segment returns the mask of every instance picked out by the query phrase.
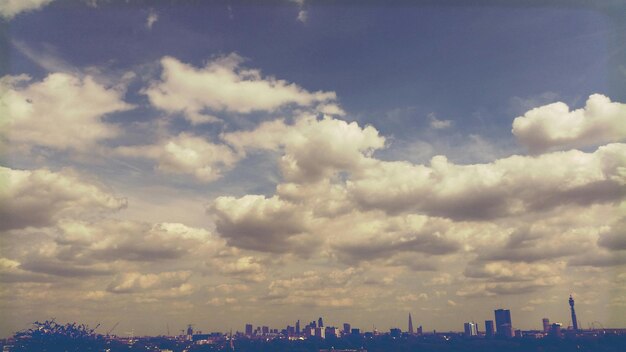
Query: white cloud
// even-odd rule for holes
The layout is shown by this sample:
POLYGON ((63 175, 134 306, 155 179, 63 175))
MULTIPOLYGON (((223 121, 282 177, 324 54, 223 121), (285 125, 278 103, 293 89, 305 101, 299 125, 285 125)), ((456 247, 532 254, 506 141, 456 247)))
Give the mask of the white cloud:
POLYGON ((0 79, 0 87, 4 92, 0 99, 0 106, 7 116, 0 125, 5 132, 5 138, 19 146, 42 146, 57 149, 75 149, 82 150, 93 145, 100 140, 116 137, 120 132, 116 126, 102 122, 102 117, 107 114, 131 109, 133 107, 122 100, 122 92, 102 86, 89 76, 82 78, 68 73, 54 73, 47 76, 43 81, 27 84, 31 79, 27 75, 13 76, 6 76, 0 79))
POLYGON ((187 174, 191 174, 197 179, 204 182, 210 182, 222 177, 224 172, 229 171, 241 157, 232 151, 228 146, 211 143, 202 138, 186 133, 182 133, 177 136, 153 145, 137 146, 127 146, 116 148, 116 154, 128 157, 139 157, 152 159, 156 161, 158 170, 166 173, 187 174))
POLYGON ((197 68, 181 62, 173 57, 165 57, 161 59, 162 70, 161 79, 157 81, 153 81, 144 92, 154 106, 170 113, 184 113, 187 119, 193 123, 201 123, 214 122, 218 120, 210 112, 231 112, 245 114, 255 111, 263 111, 272 112, 286 105, 292 105, 307 107, 317 103, 332 102, 336 97, 334 92, 324 92, 320 91, 311 93, 296 85, 270 77, 262 77, 260 70, 241 68, 243 59, 235 53, 209 61, 203 68, 197 68))
POLYGON ((36 10, 41 8, 52 2, 54 0, 0 0, 0 15, 7 19, 11 19, 17 15, 21 13, 36 10))
POLYGON ((144 274, 137 272, 130 272, 117 275, 112 282, 108 285, 107 290, 113 293, 133 293, 140 292, 163 289, 180 288, 187 282, 191 275, 191 271, 174 271, 170 272, 165 272, 154 274, 144 274))
POLYGON ((147 29, 152 29, 153 25, 157 22, 159 18, 158 14, 154 10, 150 10, 147 18, 146 19, 146 24, 145 24, 147 29))
POLYGON ((15 170, 0 166, 0 226, 2 230, 30 227, 39 227, 52 225, 61 218, 69 216, 83 215, 105 211, 112 211, 120 209, 126 206, 126 200, 115 196, 106 191, 100 186, 83 180, 76 174, 68 170, 54 172, 44 169, 30 171, 26 170, 15 170))
POLYGON ((428 116, 430 121, 430 127, 434 129, 444 129, 448 128, 452 126, 452 121, 450 120, 439 120, 434 113, 430 113, 428 116))
POLYGON ((538 211, 544 211, 564 205, 575 205, 584 206, 596 203, 617 201, 623 197, 623 188, 626 183, 625 164, 626 144, 612 144, 601 147, 592 154, 575 150, 545 154, 537 157, 513 156, 497 160, 488 164, 459 165, 451 163, 443 156, 434 156, 429 166, 412 164, 404 162, 388 162, 378 161, 347 182, 348 191, 355 202, 365 209, 382 209, 390 213, 413 211, 456 219, 492 219, 538 211))
POLYGON ((594 94, 589 97, 584 108, 571 111, 566 104, 559 102, 543 106, 530 110, 523 116, 518 117, 514 120, 512 132, 522 144, 534 153, 540 153, 552 149, 571 147, 579 148, 621 141, 626 139, 626 104, 611 102, 609 98, 600 94, 594 94))
POLYGON ((302 116, 292 125, 288 125, 279 120, 267 122, 262 124, 252 131, 236 132, 223 135, 224 140, 239 149, 252 149, 256 148, 275 150, 281 149, 284 153, 281 159, 280 164, 283 175, 287 180, 295 182, 314 182, 333 175, 339 171, 355 171, 362 167, 369 159, 374 150, 384 147, 385 139, 379 135, 377 130, 371 126, 361 127, 355 122, 349 123, 345 121, 327 117, 320 120, 313 116, 302 116))
POLYGON ((308 14, 306 10, 301 9, 298 13, 297 20, 303 23, 306 23, 308 16, 308 14))

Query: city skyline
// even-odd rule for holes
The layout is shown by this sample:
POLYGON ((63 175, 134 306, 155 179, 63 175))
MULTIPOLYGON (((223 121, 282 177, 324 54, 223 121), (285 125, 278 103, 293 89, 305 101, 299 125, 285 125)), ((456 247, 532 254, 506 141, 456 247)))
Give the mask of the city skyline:
POLYGON ((506 6, 483 0, 469 6, 460 1, 397 1, 390 5, 372 1, 184 1, 35 0, 27 2, 0 2, 0 276, 0 337, 7 337, 36 321, 54 318, 148 335, 162 335, 168 327, 193 325, 204 331, 237 331, 252 322, 275 327, 324 317, 323 323, 369 330, 423 326, 424 331, 465 331, 465 323, 510 325, 517 330, 544 329, 542 319, 567 324, 573 318, 583 330, 592 324, 626 328, 626 32, 625 5, 617 2, 511 1, 506 6))

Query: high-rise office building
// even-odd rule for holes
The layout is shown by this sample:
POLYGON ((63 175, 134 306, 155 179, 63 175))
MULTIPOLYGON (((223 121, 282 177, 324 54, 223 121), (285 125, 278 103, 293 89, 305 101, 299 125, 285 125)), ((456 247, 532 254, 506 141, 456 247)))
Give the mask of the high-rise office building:
POLYGON ((324 327, 323 321, 322 317, 319 317, 318 322, 318 327, 324 327))
POLYGON ((468 322, 464 323, 464 333, 466 337, 476 336, 478 335, 477 324, 474 322, 468 322))
POLYGON ((550 322, 548 318, 543 318, 542 320, 543 328, 543 332, 545 333, 549 333, 551 326, 550 327, 550 322))
POLYGON ((349 334, 351 331, 351 325, 348 323, 344 323, 343 326, 343 334, 349 334))
POLYGON ((300 322, 298 319, 295 325, 295 331, 297 335, 300 335, 300 322))
POLYGON ((494 311, 495 315, 496 331, 497 335, 503 337, 513 337, 513 331, 511 319, 510 310, 506 309, 498 309, 494 311))
POLYGON ((251 324, 246 324, 245 327, 245 335, 250 336, 252 336, 253 332, 253 325, 251 324))
POLYGON ((571 316, 572 324, 574 331, 578 331, 578 324, 576 315, 574 307, 574 300, 572 296, 570 295, 569 299, 569 303, 571 311, 571 316))
POLYGON ((485 336, 488 337, 493 337, 495 333, 494 328, 494 322, 491 320, 486 320, 485 323, 485 336))
POLYGON ((408 330, 409 334, 414 334, 414 330, 413 325, 411 314, 409 312, 408 323, 408 330))

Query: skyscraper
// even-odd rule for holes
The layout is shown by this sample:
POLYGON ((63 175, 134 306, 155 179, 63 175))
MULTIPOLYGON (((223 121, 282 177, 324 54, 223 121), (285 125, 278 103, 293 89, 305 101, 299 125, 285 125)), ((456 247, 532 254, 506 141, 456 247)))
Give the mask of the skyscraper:
POLYGON ((322 317, 319 317, 318 322, 318 327, 324 327, 323 322, 323 321, 322 317))
POLYGON ((572 296, 570 295, 569 299, 569 303, 571 311, 571 316, 572 324, 574 331, 578 331, 578 326, 577 319, 574 307, 574 300, 572 296))
POLYGON ((551 326, 548 318, 543 318, 542 321, 543 325, 543 329, 544 333, 548 333, 550 330, 551 326))
POLYGON ((295 330, 297 335, 300 335, 300 322, 298 319, 295 325, 295 330))
POLYGON ((253 332, 253 325, 251 324, 246 324, 245 327, 245 335, 250 336, 252 336, 253 332))
POLYGON ((498 309, 494 311, 495 315, 496 331, 498 336, 505 337, 513 337, 513 332, 511 319, 510 310, 506 309, 498 309))
POLYGON ((464 324, 464 332, 466 337, 477 336, 478 334, 477 328, 477 324, 474 322, 467 322, 465 323, 464 324))
POLYGON ((491 320, 486 320, 485 323, 485 336, 488 337, 493 337, 494 335, 494 322, 491 320))
POLYGON ((409 334, 414 334, 414 330, 413 325, 411 314, 409 312, 408 323, 408 330, 409 334))
POLYGON ((343 333, 345 334, 349 334, 351 331, 351 325, 348 323, 344 323, 343 326, 343 333))

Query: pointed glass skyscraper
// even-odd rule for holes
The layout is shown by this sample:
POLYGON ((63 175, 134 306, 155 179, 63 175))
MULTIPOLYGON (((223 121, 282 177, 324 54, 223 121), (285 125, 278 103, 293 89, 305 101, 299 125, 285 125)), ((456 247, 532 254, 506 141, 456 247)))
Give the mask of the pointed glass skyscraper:
POLYGON ((408 324, 408 331, 410 334, 414 334, 414 330, 412 320, 411 313, 409 313, 408 324))

